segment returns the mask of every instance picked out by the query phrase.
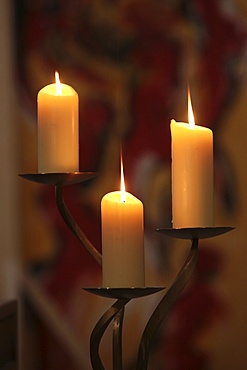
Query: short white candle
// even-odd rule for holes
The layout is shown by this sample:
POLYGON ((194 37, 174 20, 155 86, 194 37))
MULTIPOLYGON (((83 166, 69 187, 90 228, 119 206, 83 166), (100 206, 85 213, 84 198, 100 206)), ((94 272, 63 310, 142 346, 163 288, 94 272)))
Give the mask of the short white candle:
POLYGON ((56 75, 56 83, 48 85, 43 88, 39 91, 37 99, 38 103, 38 173, 45 173, 74 172, 79 171, 79 145, 78 112, 78 95, 72 87, 66 84, 60 83, 58 75, 56 75))
POLYGON ((173 227, 209 227, 214 225, 213 198, 213 136, 212 131, 208 128, 195 125, 190 99, 189 100, 189 124, 181 122, 171 121, 172 153, 172 223, 173 227))
POLYGON ((115 191, 107 194, 103 197, 101 202, 102 222, 102 262, 103 278, 102 285, 105 287, 143 287, 145 284, 144 259, 144 237, 143 214, 143 205, 141 201, 131 194, 122 189, 119 191, 115 191))

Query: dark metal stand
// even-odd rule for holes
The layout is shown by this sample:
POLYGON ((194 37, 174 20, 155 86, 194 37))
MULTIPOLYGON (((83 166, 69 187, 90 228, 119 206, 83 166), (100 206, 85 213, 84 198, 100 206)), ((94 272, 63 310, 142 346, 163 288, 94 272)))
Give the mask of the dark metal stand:
MULTIPOLYGON (((146 370, 148 365, 148 360, 151 347, 156 334, 168 312, 187 284, 193 274, 197 263, 198 255, 198 247, 200 239, 210 238, 231 231, 234 227, 209 227, 205 228, 179 228, 157 229, 156 231, 170 237, 191 240, 191 249, 185 262, 171 286, 159 303, 150 318, 145 328, 141 339, 138 353, 136 370, 146 370)), ((125 305, 132 299, 149 295, 164 289, 164 287, 124 288, 99 288, 83 288, 88 292, 102 296, 116 299, 115 303, 105 312, 95 326, 92 332, 90 342, 90 352, 91 362, 93 370, 105 370, 99 354, 99 349, 101 340, 109 324, 113 321, 113 340, 112 344, 113 370, 123 370, 122 351, 122 326, 124 317, 125 305)), ((98 250, 93 246, 84 233, 75 221, 67 208, 63 198, 63 186, 79 183, 93 178, 96 174, 91 172, 77 172, 73 173, 22 174, 20 176, 28 180, 36 182, 55 186, 57 207, 64 221, 71 231, 84 246, 93 257, 98 264, 102 265, 102 257, 98 250)))

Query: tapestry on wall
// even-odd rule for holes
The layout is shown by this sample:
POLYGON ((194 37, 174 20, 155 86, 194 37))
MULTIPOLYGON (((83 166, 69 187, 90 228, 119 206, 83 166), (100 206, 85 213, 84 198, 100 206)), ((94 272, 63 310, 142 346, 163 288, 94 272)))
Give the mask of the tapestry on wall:
MULTIPOLYGON (((157 234, 154 229, 171 226, 170 156, 170 119, 187 122, 187 87, 190 86, 196 122, 214 130, 215 198, 220 206, 223 214, 235 215, 237 203, 234 185, 235 173, 227 154, 221 146, 221 134, 227 112, 231 109, 241 83, 240 67, 246 48, 246 28, 233 4, 229 8, 221 1, 210 0, 168 1, 89 1, 42 0, 37 2, 18 0, 16 6, 19 99, 29 118, 25 130, 31 132, 24 139, 23 151, 36 151, 34 142, 36 133, 36 100, 38 91, 47 84, 54 82, 54 72, 59 70, 61 81, 73 86, 80 98, 80 171, 95 171, 100 174, 91 181, 79 185, 66 187, 65 197, 71 212, 97 249, 101 251, 100 203, 102 196, 108 192, 119 189, 120 168, 119 164, 120 150, 122 145, 127 190, 143 201, 145 214, 146 284, 170 286, 188 251, 188 246, 181 246, 180 242, 157 234)), ((88 350, 90 332, 98 319, 111 304, 107 299, 92 297, 80 288, 101 285, 101 270, 64 224, 56 208, 53 186, 31 186, 31 192, 26 193, 24 206, 30 219, 25 226, 22 254, 25 266, 46 292, 47 296, 58 308, 61 314, 85 349, 85 370, 90 368, 88 350), (35 236, 36 230, 41 238, 35 236), (35 245, 29 245, 35 239, 35 245)), ((198 266, 194 277, 169 314, 157 336, 150 358, 150 370, 206 370, 214 369, 211 341, 215 331, 224 324, 229 314, 229 303, 217 286, 217 280, 225 264, 225 257, 219 239, 201 243, 198 266)), ((159 300, 159 296, 131 303, 127 313, 125 357, 126 369, 135 369, 137 344, 148 317, 159 300)), ((60 370, 70 368, 60 351, 54 348, 49 353, 56 353, 56 368, 60 370)), ((26 164, 36 171, 36 152, 26 164)), ((109 361, 109 350, 104 343, 103 348, 105 362, 109 361)))

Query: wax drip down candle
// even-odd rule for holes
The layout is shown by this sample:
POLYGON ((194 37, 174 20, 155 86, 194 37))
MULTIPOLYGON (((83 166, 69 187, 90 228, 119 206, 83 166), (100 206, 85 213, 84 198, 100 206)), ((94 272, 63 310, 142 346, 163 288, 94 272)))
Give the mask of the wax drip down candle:
POLYGON ((79 168, 79 139, 78 116, 78 94, 72 87, 66 84, 60 83, 58 72, 55 73, 56 83, 51 84, 46 86, 39 91, 37 99, 38 109, 38 173, 78 172, 79 168))
POLYGON ((213 132, 208 128, 196 125, 195 124, 190 95, 188 91, 188 107, 189 123, 179 122, 171 119, 171 132, 172 182, 172 223, 173 227, 210 227, 214 225, 213 196, 213 132))
POLYGON ((145 283, 144 256, 144 237, 143 214, 143 206, 142 202, 130 193, 125 191, 122 156, 121 158, 121 190, 108 193, 102 199, 101 204, 102 226, 102 285, 105 287, 118 288, 125 287, 144 287, 145 283))

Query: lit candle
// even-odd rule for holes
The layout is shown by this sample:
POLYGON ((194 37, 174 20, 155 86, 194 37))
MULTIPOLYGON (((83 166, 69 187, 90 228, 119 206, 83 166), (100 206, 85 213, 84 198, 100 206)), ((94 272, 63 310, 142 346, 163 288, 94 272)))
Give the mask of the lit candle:
POLYGON ((75 172, 79 170, 79 144, 78 121, 78 95, 72 87, 66 84, 60 83, 58 74, 56 71, 56 83, 51 84, 46 86, 39 91, 37 99, 38 103, 38 172, 42 173, 75 172))
POLYGON ((171 121, 172 153, 172 221, 173 227, 208 227, 213 226, 214 222, 213 207, 213 135, 211 130, 207 128, 195 125, 191 102, 189 93, 188 100, 188 106, 189 124, 181 122, 171 121))
POLYGON ((104 287, 143 287, 145 284, 144 261, 144 247, 143 214, 143 205, 141 201, 131 194, 124 190, 123 166, 121 160, 121 191, 115 191, 107 194, 103 197, 101 202, 102 222, 102 259, 103 281, 102 283, 104 287))

